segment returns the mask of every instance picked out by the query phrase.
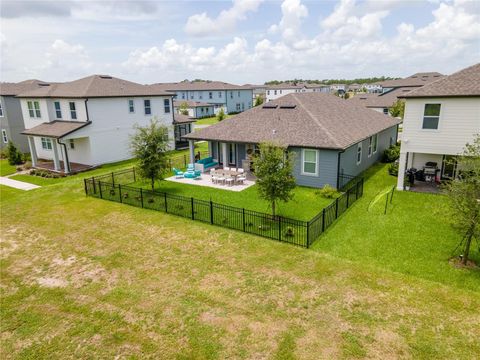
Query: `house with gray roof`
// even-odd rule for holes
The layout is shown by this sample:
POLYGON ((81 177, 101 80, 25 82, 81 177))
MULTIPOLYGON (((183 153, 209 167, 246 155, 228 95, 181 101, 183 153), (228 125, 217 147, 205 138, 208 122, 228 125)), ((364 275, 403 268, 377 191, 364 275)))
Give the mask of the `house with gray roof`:
POLYGON ((380 159, 384 150, 397 141, 397 127, 399 120, 368 109, 358 103, 346 101, 334 95, 310 92, 311 93, 292 93, 246 111, 232 119, 228 119, 185 136, 189 143, 191 162, 194 163, 194 141, 208 141, 210 154, 220 165, 242 168, 248 171, 252 171, 252 157, 258 150, 258 145, 263 142, 274 142, 284 145, 295 154, 295 167, 294 174, 298 184, 313 187, 322 187, 328 184, 337 188, 342 185, 342 181, 347 175, 356 176, 380 159))
POLYGON ((206 102, 202 102, 189 100, 174 100, 173 104, 174 108, 176 114, 180 114, 184 111, 188 112, 188 116, 194 119, 198 119, 206 117, 211 117, 215 115, 215 109, 214 105, 206 102))
POLYGON ((413 184, 408 184, 417 188, 434 189, 436 184, 442 181, 455 178, 460 170, 457 163, 457 155, 461 154, 467 143, 472 142, 476 134, 480 134, 480 62, 448 76, 442 77, 435 81, 399 96, 405 100, 405 106, 397 188, 402 191, 406 186, 404 181, 406 170, 414 169, 415 175, 413 184))
POLYGON ((185 101, 189 101, 207 103, 213 106, 215 116, 222 108, 225 113, 238 113, 250 109, 253 105, 253 92, 252 88, 218 81, 191 81, 185 80, 185 81, 174 83, 158 83, 150 85, 151 88, 170 92, 176 95, 175 100, 180 102, 185 101))
POLYGON ((32 160, 32 165, 66 173, 74 172, 90 167, 131 158, 130 147, 130 137, 134 132, 134 125, 145 126, 154 118, 168 128, 171 149, 187 145, 182 136, 192 130, 191 125, 194 119, 174 114, 172 102, 174 94, 155 88, 106 75, 93 75, 78 80, 61 83, 45 83, 37 88, 20 92, 17 97, 20 101, 25 127, 23 133, 28 142, 32 160))
POLYGON ((20 134, 25 128, 20 100, 15 96, 22 92, 35 89, 46 82, 34 79, 14 83, 4 82, 0 83, 0 126, 1 132, 0 149, 6 147, 9 141, 12 141, 17 148, 22 152, 25 153, 29 151, 27 138, 20 134))

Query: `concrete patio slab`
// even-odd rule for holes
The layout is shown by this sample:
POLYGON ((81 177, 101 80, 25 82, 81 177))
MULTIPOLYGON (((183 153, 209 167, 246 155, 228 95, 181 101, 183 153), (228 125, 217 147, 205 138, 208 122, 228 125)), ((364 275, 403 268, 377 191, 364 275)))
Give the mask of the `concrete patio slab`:
POLYGON ((15 180, 5 177, 0 177, 0 185, 3 185, 18 189, 27 191, 33 189, 40 188, 40 186, 20 181, 15 180))
POLYGON ((167 178, 165 180, 179 183, 209 187, 223 190, 239 192, 244 190, 254 185, 256 183, 252 180, 246 180, 243 185, 241 184, 229 186, 230 185, 216 184, 212 183, 210 174, 202 174, 201 178, 194 179, 182 178, 176 178, 175 176, 167 178))

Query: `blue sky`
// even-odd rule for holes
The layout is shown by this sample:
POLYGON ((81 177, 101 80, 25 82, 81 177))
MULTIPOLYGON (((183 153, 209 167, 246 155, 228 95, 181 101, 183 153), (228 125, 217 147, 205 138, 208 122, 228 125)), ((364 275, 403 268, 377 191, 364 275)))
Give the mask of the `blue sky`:
POLYGON ((1 5, 0 41, 1 45, 0 73, 2 81, 18 81, 30 78, 37 78, 49 81, 68 81, 95 73, 105 73, 144 83, 175 81, 198 78, 220 80, 237 83, 260 83, 273 79, 308 78, 313 79, 379 76, 406 76, 418 71, 438 71, 447 74, 480 61, 480 2, 464 0, 432 0, 428 1, 372 0, 313 1, 291 0, 278 1, 254 0, 212 1, 18 1, 2 0, 1 5))

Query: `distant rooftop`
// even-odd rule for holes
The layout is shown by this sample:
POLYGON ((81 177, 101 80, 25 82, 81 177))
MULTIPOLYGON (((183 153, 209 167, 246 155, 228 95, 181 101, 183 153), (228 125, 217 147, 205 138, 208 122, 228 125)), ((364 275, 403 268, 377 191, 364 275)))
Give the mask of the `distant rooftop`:
POLYGON ((36 89, 43 85, 43 86, 50 85, 49 83, 39 80, 35 79, 26 80, 21 82, 14 83, 4 82, 0 83, 0 95, 5 96, 15 96, 23 92, 30 90, 36 89))
POLYGON ((444 77, 445 76, 437 72, 423 72, 421 73, 417 73, 410 76, 406 78, 393 80, 387 80, 379 83, 383 88, 403 87, 408 87, 410 86, 415 87, 420 87, 444 77))
POLYGON ((245 90, 243 86, 217 81, 181 81, 183 82, 169 83, 156 83, 149 86, 157 89, 161 89, 165 91, 179 91, 186 90, 184 91, 197 90, 245 90))

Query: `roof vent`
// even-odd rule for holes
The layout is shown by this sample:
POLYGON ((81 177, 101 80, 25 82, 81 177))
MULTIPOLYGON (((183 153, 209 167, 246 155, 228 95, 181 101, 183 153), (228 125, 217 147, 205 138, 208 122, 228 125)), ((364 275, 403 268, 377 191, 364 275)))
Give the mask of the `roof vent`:
POLYGON ((360 97, 360 100, 366 100, 368 98, 364 97, 360 97))
POLYGON ((112 76, 106 75, 100 75, 99 77, 102 79, 112 79, 112 76))
POLYGON ((283 104, 285 105, 280 105, 280 109, 293 109, 297 106, 294 104, 283 104))
POLYGON ((262 108, 269 109, 275 109, 279 106, 276 104, 272 104, 266 103, 268 104, 264 104, 262 107, 262 108))
POLYGON ((414 75, 410 77, 414 78, 417 78, 419 76, 414 75))
POLYGON ((273 129, 272 132, 273 135, 277 134, 276 133, 276 129, 273 129))
POLYGON ((48 83, 39 83, 38 86, 45 87, 50 86, 50 84, 48 83))

